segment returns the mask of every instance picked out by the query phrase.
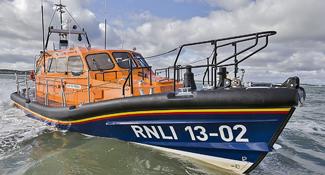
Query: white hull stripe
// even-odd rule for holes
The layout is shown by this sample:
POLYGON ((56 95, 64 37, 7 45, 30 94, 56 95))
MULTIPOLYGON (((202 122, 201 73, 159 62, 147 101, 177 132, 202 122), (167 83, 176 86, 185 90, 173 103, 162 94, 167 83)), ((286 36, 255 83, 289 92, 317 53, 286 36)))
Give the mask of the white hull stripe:
POLYGON ((156 149, 167 152, 185 156, 197 160, 204 162, 217 167, 217 168, 222 170, 239 174, 243 174, 247 169, 253 165, 253 163, 245 161, 241 161, 223 158, 204 155, 196 153, 186 152, 188 151, 183 151, 167 148, 156 146, 155 146, 144 144, 133 142, 133 143, 144 146, 156 149))

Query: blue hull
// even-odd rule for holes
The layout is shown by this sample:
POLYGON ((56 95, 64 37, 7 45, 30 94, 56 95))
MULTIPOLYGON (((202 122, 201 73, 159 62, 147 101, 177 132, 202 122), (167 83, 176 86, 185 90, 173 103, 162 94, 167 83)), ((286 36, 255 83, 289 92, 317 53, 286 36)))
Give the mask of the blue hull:
MULTIPOLYGON (((124 114, 107 117, 99 117, 89 120, 73 121, 68 124, 64 123, 57 124, 57 127, 68 130, 101 137, 116 138, 122 140, 151 146, 168 150, 177 150, 179 154, 190 153, 188 157, 198 157, 203 156, 206 163, 217 164, 208 159, 213 158, 217 158, 222 160, 231 161, 224 168, 239 173, 246 173, 250 171, 264 158, 267 153, 271 151, 274 143, 291 116, 295 108, 279 108, 280 111, 275 110, 253 111, 257 109, 244 109, 247 111, 237 111, 233 112, 232 109, 223 109, 224 112, 220 111, 212 112, 199 112, 202 110, 197 110, 193 113, 182 110, 184 112, 169 112, 151 113, 147 111, 143 114, 140 112, 136 114, 124 114)), ((40 118, 30 113, 29 117, 40 118)), ((43 118, 40 120, 51 123, 43 118)))

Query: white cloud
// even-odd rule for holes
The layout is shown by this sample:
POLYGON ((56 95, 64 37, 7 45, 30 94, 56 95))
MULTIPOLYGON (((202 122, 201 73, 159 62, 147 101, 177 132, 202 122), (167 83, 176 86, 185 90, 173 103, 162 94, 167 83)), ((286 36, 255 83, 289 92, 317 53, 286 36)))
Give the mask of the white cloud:
POLYGON ((173 0, 176 2, 184 2, 191 3, 199 1, 200 2, 206 3, 213 7, 218 7, 227 10, 235 10, 241 8, 250 4, 254 0, 173 0))
MULTIPOLYGON (((42 48, 41 12, 40 7, 40 1, 14 0, 2 0, 0 3, 0 21, 2 25, 0 29, 0 56, 1 64, 0 68, 5 68, 11 63, 20 62, 19 65, 22 65, 21 61, 25 62, 26 66, 18 66, 18 68, 23 69, 31 66, 34 61, 34 57, 42 48)), ((80 1, 62 1, 70 7, 73 16, 78 18, 79 23, 87 28, 90 33, 90 36, 96 37, 100 37, 99 22, 96 21, 96 15, 82 5, 82 4, 86 5, 90 0, 82 0, 80 1)), ((47 26, 51 18, 53 11, 53 3, 50 1, 45 1, 44 6, 46 30, 47 30, 47 26)), ((49 48, 52 48, 52 42, 49 43, 49 48)))
POLYGON ((227 10, 235 10, 241 8, 250 4, 251 2, 251 0, 203 0, 206 1, 208 3, 213 6, 217 6, 223 8, 227 10))
MULTIPOLYGON (((270 44, 268 48, 243 65, 251 69, 252 74, 248 69, 247 77, 260 80, 263 76, 272 79, 284 80, 287 76, 300 75, 307 81, 320 82, 325 82, 325 78, 317 75, 324 73, 325 45, 325 23, 321 20, 324 15, 325 1, 319 0, 300 1, 292 0, 259 0, 255 1, 243 0, 230 1, 226 0, 200 0, 213 6, 218 7, 215 11, 211 11, 208 16, 200 17, 194 17, 184 20, 160 18, 147 11, 131 14, 129 21, 122 21, 118 19, 111 20, 108 26, 108 39, 110 48, 120 48, 123 42, 124 48, 131 49, 137 46, 137 50, 147 56, 163 52, 176 47, 183 43, 212 39, 234 35, 267 30, 275 30, 279 33, 270 39, 270 44)), ((0 21, 3 25, 0 29, 0 59, 7 64, 20 60, 31 63, 33 62, 32 58, 41 48, 40 8, 38 3, 25 0, 0 1, 0 21), (11 55, 13 60, 7 59, 11 55)), ((99 22, 95 12, 90 11, 87 7, 89 0, 69 1, 64 2, 76 18, 88 31, 91 40, 95 46, 102 47, 103 41, 104 24, 99 22)), ((166 62, 163 57, 154 60, 156 66, 166 65, 172 63, 172 55, 169 55, 166 62)), ((202 58, 202 56, 196 56, 200 52, 194 51, 184 54, 191 61, 197 57, 202 58)), ((46 19, 50 18, 49 10, 53 7, 47 1, 46 6, 46 19)), ((192 0, 176 0, 183 2, 192 0)))
MULTIPOLYGON (((218 10, 211 12, 207 17, 196 17, 186 20, 163 19, 153 18, 140 24, 135 28, 128 28, 125 35, 128 39, 125 45, 129 48, 135 46, 146 55, 150 55, 162 52, 175 47, 182 43, 191 42, 253 32, 268 30, 275 30, 279 33, 270 39, 269 47, 262 53, 244 64, 250 68, 257 65, 260 73, 269 69, 274 73, 271 75, 284 75, 289 76, 298 74, 302 76, 306 75, 305 78, 314 81, 315 72, 324 72, 324 62, 325 56, 324 52, 325 38, 325 24, 322 20, 322 16, 325 16, 325 11, 321 8, 325 6, 325 1, 318 0, 302 1, 289 0, 285 1, 279 0, 261 0, 256 2, 250 2, 246 4, 242 1, 241 5, 231 11, 218 10)), ((318 76, 318 82, 325 82, 325 78, 318 76)))

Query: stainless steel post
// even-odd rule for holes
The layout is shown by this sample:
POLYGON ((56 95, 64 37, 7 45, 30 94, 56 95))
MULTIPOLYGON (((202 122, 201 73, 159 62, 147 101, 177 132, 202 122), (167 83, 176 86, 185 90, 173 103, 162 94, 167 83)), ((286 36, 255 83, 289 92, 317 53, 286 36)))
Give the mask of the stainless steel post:
POLYGON ((25 73, 25 80, 24 78, 25 82, 25 95, 26 99, 29 99, 29 93, 28 80, 27 73, 25 73))
POLYGON ((88 103, 92 102, 91 101, 90 96, 90 77, 89 70, 87 70, 87 85, 88 99, 88 103))
POLYGON ((62 104, 64 108, 66 105, 66 98, 63 85, 63 79, 60 79, 61 88, 61 92, 62 104))
POLYGON ((150 72, 149 77, 150 75, 150 87, 152 84, 152 67, 150 67, 149 72, 150 72))
POLYGON ((34 96, 34 100, 37 101, 37 81, 35 77, 34 82, 34 93, 35 91, 34 96))
POLYGON ((45 94, 45 104, 47 107, 48 103, 48 80, 46 80, 45 94))
POLYGON ((17 73, 15 73, 16 81, 16 89, 17 87, 16 91, 17 89, 17 94, 21 93, 18 91, 20 91, 19 88, 19 82, 17 73))

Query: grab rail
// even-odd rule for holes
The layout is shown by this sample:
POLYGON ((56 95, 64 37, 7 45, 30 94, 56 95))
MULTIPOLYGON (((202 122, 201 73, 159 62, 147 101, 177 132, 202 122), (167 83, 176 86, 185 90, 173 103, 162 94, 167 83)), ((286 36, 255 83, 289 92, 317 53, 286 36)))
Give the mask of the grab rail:
POLYGON ((123 85, 122 92, 123 98, 125 95, 125 90, 126 84, 128 81, 129 79, 129 84, 131 87, 131 95, 133 95, 133 67, 132 63, 133 63, 131 58, 130 57, 129 62, 130 67, 128 75, 123 85))
MULTIPOLYGON (((196 45, 209 44, 213 45, 213 58, 211 61, 210 65, 208 60, 206 65, 202 65, 193 67, 194 68, 203 67, 207 68, 204 74, 203 83, 204 85, 206 75, 209 71, 211 66, 211 83, 215 88, 217 85, 217 67, 235 66, 235 76, 237 76, 238 68, 238 64, 239 64, 258 52, 268 46, 268 37, 276 34, 276 31, 265 31, 261 32, 243 35, 212 40, 184 44, 180 46, 173 66, 174 70, 174 74, 173 85, 174 93, 176 90, 176 84, 179 80, 177 71, 185 68, 182 66, 178 67, 177 63, 181 54, 182 50, 186 47, 192 46, 196 45), (218 62, 217 59, 218 54, 217 49, 222 48, 229 45, 233 45, 235 47, 233 55, 229 56, 218 62), (254 48, 258 45, 260 38, 265 38, 265 44, 261 47, 239 60, 238 60, 237 56, 238 56, 254 48), (251 40, 255 40, 254 44, 239 51, 237 49, 237 44, 251 40), (222 64, 233 58, 234 58, 234 63, 230 64, 222 64), (224 43, 218 46, 219 42, 228 42, 224 43)), ((210 76, 209 74, 208 79, 210 85, 210 76)))
POLYGON ((21 87, 24 87, 23 91, 23 95, 24 95, 26 99, 30 100, 30 89, 33 88, 30 84, 35 85, 34 83, 30 83, 29 81, 32 81, 28 79, 28 75, 25 71, 25 74, 21 74, 15 73, 14 76, 15 74, 16 90, 17 94, 20 94, 21 92, 21 87))

